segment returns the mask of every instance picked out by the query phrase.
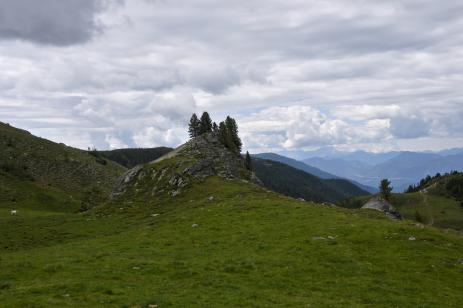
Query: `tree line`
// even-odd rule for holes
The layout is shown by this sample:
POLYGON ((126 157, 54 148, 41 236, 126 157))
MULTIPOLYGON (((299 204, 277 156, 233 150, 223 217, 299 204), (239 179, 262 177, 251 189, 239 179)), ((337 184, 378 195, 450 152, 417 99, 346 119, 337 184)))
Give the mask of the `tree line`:
POLYGON ((420 180, 420 182, 415 185, 409 185, 409 186, 405 191, 405 193, 412 193, 417 192, 423 189, 430 184, 436 180, 449 175, 456 175, 460 173, 457 171, 451 171, 450 173, 446 173, 442 175, 440 172, 433 176, 429 175, 428 175, 424 178, 420 180))

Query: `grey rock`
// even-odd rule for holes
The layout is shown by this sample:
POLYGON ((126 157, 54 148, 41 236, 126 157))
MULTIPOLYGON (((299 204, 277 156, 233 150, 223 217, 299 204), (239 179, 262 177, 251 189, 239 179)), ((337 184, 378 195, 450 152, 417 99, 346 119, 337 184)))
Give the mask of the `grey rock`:
POLYGON ((366 203, 366 204, 362 206, 362 209, 372 209, 383 212, 384 213, 389 217, 392 219, 401 219, 401 215, 389 202, 385 200, 380 197, 375 197, 371 199, 366 203))
POLYGON ((116 183, 115 187, 113 191, 110 196, 111 200, 112 199, 116 198, 126 192, 128 186, 130 183, 137 175, 143 168, 143 166, 139 165, 125 172, 119 179, 116 183))
POLYGON ((180 193, 180 190, 175 190, 173 191, 169 194, 173 197, 180 195, 181 191, 180 193))

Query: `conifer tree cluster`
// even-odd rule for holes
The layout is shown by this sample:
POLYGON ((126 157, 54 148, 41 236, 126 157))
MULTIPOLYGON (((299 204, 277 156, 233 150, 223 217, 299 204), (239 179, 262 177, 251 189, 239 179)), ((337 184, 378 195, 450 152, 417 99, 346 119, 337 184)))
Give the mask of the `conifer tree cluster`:
POLYGON ((198 116, 194 113, 191 117, 189 125, 189 134, 192 139, 206 133, 212 132, 218 136, 220 142, 225 146, 231 150, 235 152, 240 153, 242 148, 242 143, 240 138, 238 134, 238 128, 237 124, 235 120, 229 116, 223 121, 219 123, 219 125, 212 121, 208 113, 204 112, 199 120, 198 116))
POLYGON ((211 132, 213 131, 213 127, 215 123, 213 124, 211 119, 208 113, 207 112, 203 112, 203 113, 200 120, 194 112, 192 116, 191 115, 189 126, 189 134, 191 138, 194 138, 201 135, 205 133, 211 132))
POLYGON ((242 143, 240 138, 238 134, 238 128, 237 124, 235 120, 229 116, 227 116, 226 120, 219 123, 218 129, 218 133, 219 141, 224 145, 231 150, 235 152, 240 153, 242 148, 242 143))

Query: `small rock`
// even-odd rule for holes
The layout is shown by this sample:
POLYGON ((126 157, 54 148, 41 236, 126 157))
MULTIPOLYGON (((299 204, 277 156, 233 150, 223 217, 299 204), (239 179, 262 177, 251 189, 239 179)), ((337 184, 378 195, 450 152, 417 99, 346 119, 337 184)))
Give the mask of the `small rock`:
POLYGON ((150 304, 149 303, 148 308, 156 308, 159 306, 156 304, 150 304))
POLYGON ((209 202, 210 201, 213 201, 214 200, 214 196, 212 196, 208 197, 209 202))
POLYGON ((411 236, 407 239, 410 241, 414 241, 417 239, 413 236, 411 236))
POLYGON ((131 268, 134 270, 139 270, 140 268, 141 267, 137 267, 135 266, 131 268))
POLYGON ((316 236, 318 237, 313 237, 312 240, 326 240, 326 238, 322 237, 320 237, 316 236))
POLYGON ((198 224, 194 223, 196 224, 192 224, 193 229, 194 228, 197 228, 198 226, 198 224))
POLYGON ((159 216, 158 215, 160 214, 155 213, 155 214, 150 215, 153 217, 159 216))
POLYGON ((333 240, 336 238, 332 236, 328 236, 328 239, 333 240))

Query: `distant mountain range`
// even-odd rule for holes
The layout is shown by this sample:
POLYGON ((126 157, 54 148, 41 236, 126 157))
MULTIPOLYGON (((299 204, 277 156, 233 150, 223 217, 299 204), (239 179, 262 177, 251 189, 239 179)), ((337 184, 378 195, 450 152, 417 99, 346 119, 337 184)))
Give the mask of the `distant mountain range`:
POLYGON ((352 152, 335 152, 319 156, 313 156, 313 152, 309 153, 307 158, 302 161, 311 166, 343 178, 348 178, 367 186, 376 186, 382 178, 389 178, 392 182, 395 191, 400 192, 407 188, 409 184, 414 184, 427 175, 433 175, 437 173, 444 173, 454 170, 463 171, 463 149, 458 148, 439 152, 399 152, 377 153, 370 153, 362 151, 352 152))
POLYGON ((347 179, 355 185, 361 188, 361 189, 370 193, 374 193, 377 192, 376 185, 372 186, 364 185, 358 182, 354 181, 347 177, 343 178, 342 176, 338 176, 324 171, 320 169, 300 161, 287 157, 273 153, 261 153, 253 155, 253 157, 268 160, 279 162, 300 170, 323 179, 347 179))

